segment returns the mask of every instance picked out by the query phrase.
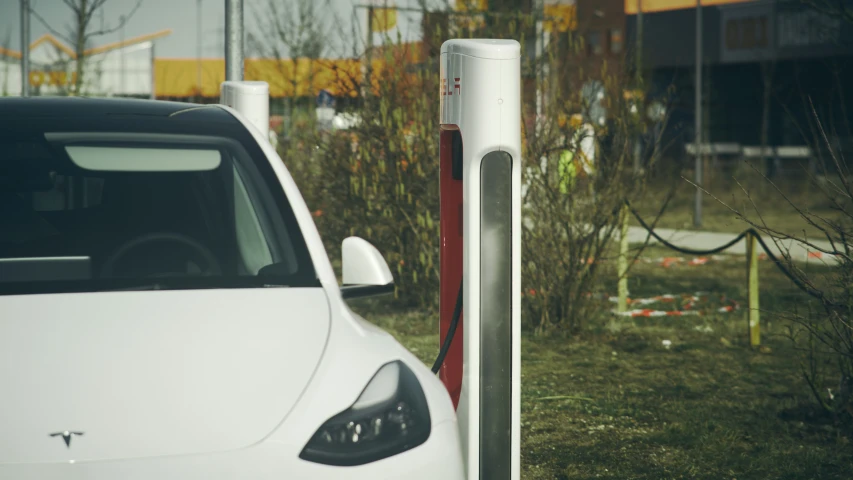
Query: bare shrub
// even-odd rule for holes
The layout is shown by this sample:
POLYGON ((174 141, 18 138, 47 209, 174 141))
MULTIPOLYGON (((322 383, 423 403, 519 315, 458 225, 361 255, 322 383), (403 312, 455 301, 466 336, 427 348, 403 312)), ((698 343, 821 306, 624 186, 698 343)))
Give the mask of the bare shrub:
MULTIPOLYGON (((330 252, 338 256, 340 240, 349 234, 362 236, 378 246, 396 274, 398 305, 432 308, 437 306, 439 232, 438 147, 438 46, 447 38, 473 37, 514 38, 522 43, 522 52, 534 35, 534 17, 519 13, 477 14, 472 22, 451 13, 431 12, 425 25, 425 50, 411 52, 412 45, 390 39, 370 52, 369 76, 341 71, 342 83, 354 85, 357 96, 350 110, 360 121, 348 130, 325 133, 307 132, 281 148, 315 215, 330 252)), ((525 292, 536 292, 525 296, 525 326, 540 333, 555 331, 577 331, 590 311, 590 292, 595 289, 599 261, 608 250, 623 200, 635 198, 643 192, 647 176, 656 170, 656 154, 642 172, 632 171, 634 140, 643 126, 644 106, 622 93, 637 86, 624 75, 608 70, 606 63, 592 72, 572 72, 577 81, 567 81, 556 50, 551 49, 534 58, 522 58, 523 74, 528 81, 538 76, 541 90, 549 92, 540 117, 536 118, 534 100, 525 94, 523 109, 524 212, 523 243, 523 280, 525 292), (583 170, 582 151, 590 141, 596 153, 592 174, 577 173, 572 181, 560 159, 572 155, 578 171, 583 170), (597 78, 606 98, 603 103, 591 101, 587 78, 597 78), (598 106, 607 106, 607 123, 590 126, 598 106)))
MULTIPOLYGON (((434 95, 439 91, 437 71, 426 69, 413 73, 397 68, 381 68, 412 61, 418 53, 409 45, 396 42, 387 45, 371 75, 371 85, 364 90, 369 91, 349 113, 359 120, 351 129, 323 133, 309 132, 285 145, 284 157, 292 159, 294 171, 312 209, 329 251, 338 254, 340 241, 347 236, 358 235, 372 242, 384 255, 395 274, 397 303, 402 306, 432 307, 437 303, 438 279, 438 104, 434 95)), ((340 72, 346 81, 358 85, 361 79, 349 78, 350 72, 340 72)))
POLYGON ((594 73, 601 81, 607 100, 608 120, 604 125, 594 124, 588 99, 584 98, 582 85, 569 83, 548 105, 547 118, 568 118, 567 122, 546 122, 535 132, 526 131, 525 159, 529 162, 525 177, 523 248, 525 299, 528 326, 539 335, 555 331, 577 334, 601 306, 592 300, 601 286, 598 277, 602 262, 615 259, 609 245, 620 224, 621 208, 625 200, 636 200, 645 192, 650 174, 661 173, 658 163, 662 149, 657 149, 643 170, 634 171, 634 142, 645 123, 637 113, 638 105, 621 94, 632 85, 628 78, 615 74, 608 74, 606 68, 594 73), (583 171, 585 143, 593 145, 595 160, 588 173, 583 171), (568 156, 574 160, 576 179, 567 181, 565 160, 568 156))
POLYGON ((809 128, 802 132, 805 139, 811 139, 812 149, 817 152, 815 169, 801 164, 802 177, 807 180, 810 194, 806 197, 793 197, 777 182, 768 178, 756 168, 752 168, 778 197, 777 202, 789 206, 816 235, 809 235, 805 229, 797 231, 767 221, 749 191, 742 182, 738 182, 746 199, 747 208, 733 207, 719 200, 741 219, 762 233, 767 242, 775 244, 781 253, 780 264, 789 274, 793 282, 814 300, 795 312, 768 312, 785 321, 785 335, 792 340, 798 353, 803 377, 815 400, 825 412, 833 417, 838 424, 853 429, 853 178, 848 164, 833 138, 838 138, 837 131, 828 131, 809 99, 812 116, 809 120, 809 128), (791 244, 803 244, 809 251, 822 254, 826 264, 822 268, 794 262, 791 244), (821 204, 829 207, 830 215, 809 207, 806 200, 812 205, 821 204))

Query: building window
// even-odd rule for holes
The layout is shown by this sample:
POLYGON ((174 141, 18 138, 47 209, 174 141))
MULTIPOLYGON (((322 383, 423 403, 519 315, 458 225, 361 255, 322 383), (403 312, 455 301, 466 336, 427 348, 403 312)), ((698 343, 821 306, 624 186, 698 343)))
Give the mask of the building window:
POLYGON ((622 53, 623 47, 623 35, 622 30, 618 28, 614 28, 609 31, 609 45, 611 54, 618 54, 622 53))
POLYGON ((592 31, 587 34, 587 51, 589 55, 594 56, 601 56, 604 52, 604 48, 602 38, 602 33, 599 31, 592 31))

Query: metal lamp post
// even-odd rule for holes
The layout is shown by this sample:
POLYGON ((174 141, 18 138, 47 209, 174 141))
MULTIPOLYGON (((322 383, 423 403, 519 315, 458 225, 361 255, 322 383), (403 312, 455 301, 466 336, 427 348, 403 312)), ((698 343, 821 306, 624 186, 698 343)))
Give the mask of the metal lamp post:
POLYGON ((703 124, 702 119, 702 71, 703 55, 702 32, 702 9, 701 0, 697 0, 696 15, 696 67, 695 74, 696 78, 695 83, 695 133, 694 137, 695 155, 695 183, 697 187, 695 191, 694 206, 694 214, 693 223, 695 227, 701 227, 702 223, 702 192, 700 189, 703 180, 702 133, 703 124))
POLYGON ((30 24, 30 13, 29 0, 21 0, 20 3, 21 16, 20 20, 21 24, 21 94, 24 98, 30 96, 29 81, 29 73, 30 69, 29 62, 30 24))

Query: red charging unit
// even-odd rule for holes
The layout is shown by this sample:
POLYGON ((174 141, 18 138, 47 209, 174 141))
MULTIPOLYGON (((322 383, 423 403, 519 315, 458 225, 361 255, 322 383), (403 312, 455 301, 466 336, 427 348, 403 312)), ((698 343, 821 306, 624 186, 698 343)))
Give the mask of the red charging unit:
MULTIPOLYGON (((463 262, 463 225, 462 138, 459 129, 451 125, 442 125, 440 136, 440 344, 444 342, 450 327, 462 280, 463 262)), ((462 384, 464 321, 461 315, 452 342, 439 372, 440 378, 449 392, 455 408, 458 407, 462 384)))

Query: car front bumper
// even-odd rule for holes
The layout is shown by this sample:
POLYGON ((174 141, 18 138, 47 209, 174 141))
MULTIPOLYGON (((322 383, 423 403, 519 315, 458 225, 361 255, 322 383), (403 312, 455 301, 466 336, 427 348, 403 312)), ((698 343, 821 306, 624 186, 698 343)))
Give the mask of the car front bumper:
POLYGON ((369 464, 353 467, 337 467, 315 464, 298 458, 300 448, 271 441, 265 441, 244 449, 219 453, 120 460, 39 464, 0 464, 0 478, 20 480, 114 480, 229 479, 268 479, 272 480, 309 479, 320 480, 345 478, 349 480, 369 479, 446 480, 465 480, 456 421, 447 421, 434 426, 427 442, 407 452, 369 464))

